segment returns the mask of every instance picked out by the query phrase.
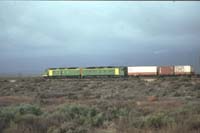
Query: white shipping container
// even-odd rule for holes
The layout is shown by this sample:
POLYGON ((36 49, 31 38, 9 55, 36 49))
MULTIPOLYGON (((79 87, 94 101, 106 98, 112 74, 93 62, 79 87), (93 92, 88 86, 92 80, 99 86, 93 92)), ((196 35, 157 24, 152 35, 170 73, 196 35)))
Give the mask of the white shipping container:
POLYGON ((136 66, 132 67, 128 67, 128 75, 156 75, 157 73, 157 66, 136 66))
POLYGON ((193 70, 191 66, 187 65, 185 66, 175 66, 175 73, 191 73, 193 70))

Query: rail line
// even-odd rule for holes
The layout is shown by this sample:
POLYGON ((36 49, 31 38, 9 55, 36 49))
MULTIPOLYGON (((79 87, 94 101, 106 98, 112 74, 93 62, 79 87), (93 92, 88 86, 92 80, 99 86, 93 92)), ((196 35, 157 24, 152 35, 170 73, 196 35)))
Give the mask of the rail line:
POLYGON ((150 79, 174 79, 174 80, 182 78, 190 79, 195 80, 200 80, 200 74, 196 75, 178 75, 174 76, 176 75, 170 76, 135 76, 119 77, 105 77, 107 76, 99 77, 90 77, 78 78, 78 77, 76 78, 72 77, 74 78, 66 77, 43 77, 48 80, 49 79, 65 80, 68 81, 92 81, 90 80, 95 81, 105 81, 109 80, 110 81, 129 80, 134 80, 132 79, 138 80, 143 79, 141 80, 150 79))

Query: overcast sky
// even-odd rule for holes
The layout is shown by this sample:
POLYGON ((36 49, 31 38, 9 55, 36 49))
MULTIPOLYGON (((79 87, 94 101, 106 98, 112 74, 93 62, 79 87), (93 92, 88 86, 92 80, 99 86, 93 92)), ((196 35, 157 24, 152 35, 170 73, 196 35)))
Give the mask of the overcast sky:
POLYGON ((57 2, 46 1, 42 2, 36 1, 0 1, 0 74, 40 74, 46 68, 52 67, 91 66, 106 66, 115 65, 119 66, 146 65, 193 65, 199 72, 200 60, 200 2, 180 2, 182 1, 170 2, 159 1, 155 2, 139 1, 120 2, 112 1, 108 2, 104 1, 100 2, 95 1, 91 2, 86 1, 80 2, 61 1, 57 2))

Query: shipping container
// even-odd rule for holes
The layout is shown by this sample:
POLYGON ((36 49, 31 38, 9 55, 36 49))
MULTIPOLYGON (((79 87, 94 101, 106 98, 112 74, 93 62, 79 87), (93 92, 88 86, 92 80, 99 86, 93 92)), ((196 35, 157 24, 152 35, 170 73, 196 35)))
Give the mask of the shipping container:
POLYGON ((127 69, 128 73, 128 75, 131 76, 132 75, 136 76, 143 75, 141 76, 150 75, 150 76, 153 75, 151 76, 157 75, 157 66, 131 66, 133 67, 128 67, 128 71, 127 69))
POLYGON ((189 75, 193 73, 193 69, 192 66, 187 65, 184 65, 180 66, 176 66, 174 67, 174 71, 175 75, 189 75))
POLYGON ((162 75, 160 76, 165 75, 174 75, 174 66, 162 66, 158 67, 158 75, 162 75))

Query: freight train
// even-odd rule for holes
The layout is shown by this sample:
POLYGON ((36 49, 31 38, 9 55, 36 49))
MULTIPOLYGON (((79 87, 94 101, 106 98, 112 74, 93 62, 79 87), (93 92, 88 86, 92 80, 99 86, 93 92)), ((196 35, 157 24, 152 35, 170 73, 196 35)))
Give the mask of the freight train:
POLYGON ((97 67, 73 68, 50 68, 44 71, 46 72, 43 73, 43 77, 52 77, 71 78, 78 78, 97 77, 127 77, 146 76, 178 76, 182 75, 189 76, 193 75, 194 73, 193 67, 189 65, 180 65, 178 66, 129 66, 123 67, 119 66, 101 67, 97 67))

